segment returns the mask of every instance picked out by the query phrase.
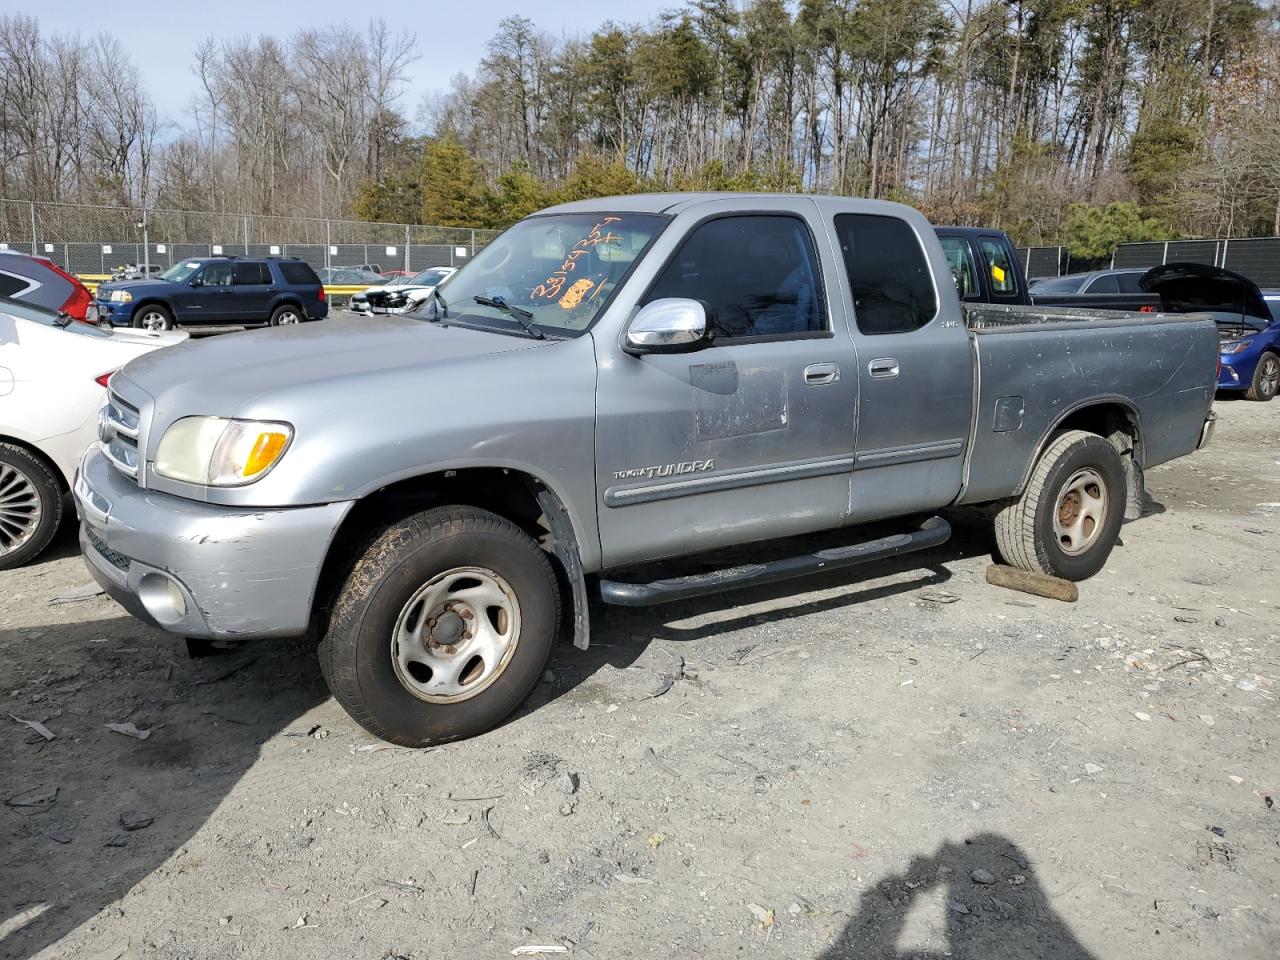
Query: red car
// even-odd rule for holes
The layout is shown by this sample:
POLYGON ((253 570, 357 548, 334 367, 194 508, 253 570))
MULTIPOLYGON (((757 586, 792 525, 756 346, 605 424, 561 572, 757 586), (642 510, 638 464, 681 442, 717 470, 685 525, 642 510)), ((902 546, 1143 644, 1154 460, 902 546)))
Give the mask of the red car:
POLYGON ((98 311, 91 294, 81 281, 46 258, 3 249, 0 253, 0 295, 63 313, 77 320, 93 323, 98 322, 98 311))
POLYGON ((416 276, 416 272, 400 270, 389 270, 381 273, 382 277, 389 281, 416 276))

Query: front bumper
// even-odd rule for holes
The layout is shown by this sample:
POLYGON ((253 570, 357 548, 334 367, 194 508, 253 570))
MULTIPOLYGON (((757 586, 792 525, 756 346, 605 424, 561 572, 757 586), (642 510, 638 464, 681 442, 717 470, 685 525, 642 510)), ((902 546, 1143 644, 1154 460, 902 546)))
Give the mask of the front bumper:
POLYGON ((98 322, 104 325, 108 324, 114 326, 127 326, 132 323, 133 302, 123 303, 106 300, 95 299, 94 303, 97 307, 99 318, 98 322))
POLYGON ((87 567, 104 590, 134 616, 167 631, 189 637, 221 639, 302 635, 309 625, 319 573, 332 538, 351 505, 348 501, 318 506, 251 510, 213 505, 143 489, 114 469, 96 443, 83 456, 74 491, 80 523, 80 544, 87 567))

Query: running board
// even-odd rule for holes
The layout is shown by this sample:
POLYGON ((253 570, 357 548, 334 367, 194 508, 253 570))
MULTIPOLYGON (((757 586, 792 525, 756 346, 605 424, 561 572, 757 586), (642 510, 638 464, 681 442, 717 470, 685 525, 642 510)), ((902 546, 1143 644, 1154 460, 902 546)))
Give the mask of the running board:
POLYGON ((599 581, 601 599, 606 603, 623 606, 643 606, 679 600, 728 590, 760 585, 856 565, 931 548, 945 543, 951 535, 950 524, 939 515, 925 521, 915 530, 852 545, 821 550, 814 553, 647 583, 628 583, 603 579, 599 581))

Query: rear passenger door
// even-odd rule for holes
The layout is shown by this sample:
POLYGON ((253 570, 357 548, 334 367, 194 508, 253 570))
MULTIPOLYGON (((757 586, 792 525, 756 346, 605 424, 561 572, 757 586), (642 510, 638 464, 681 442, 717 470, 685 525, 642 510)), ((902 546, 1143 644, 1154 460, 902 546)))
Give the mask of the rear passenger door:
POLYGON ((852 520, 860 521, 935 509, 952 501, 961 489, 973 404, 973 370, 969 337, 953 289, 938 290, 922 238, 907 220, 893 215, 838 213, 834 217, 834 231, 853 308, 860 390, 852 496, 852 520))
POLYGON ((234 319, 246 322, 266 322, 270 317, 271 302, 274 294, 272 278, 266 263, 259 261, 235 261, 233 275, 234 283, 233 306, 234 319))

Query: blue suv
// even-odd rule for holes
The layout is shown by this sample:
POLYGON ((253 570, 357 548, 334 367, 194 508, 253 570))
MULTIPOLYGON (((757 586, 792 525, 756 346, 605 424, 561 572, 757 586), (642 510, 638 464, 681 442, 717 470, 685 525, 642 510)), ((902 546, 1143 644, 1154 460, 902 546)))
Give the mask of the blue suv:
POLYGON ((168 330, 175 326, 268 324, 278 326, 325 318, 329 306, 319 277, 306 262, 293 258, 245 258, 222 256, 184 259, 154 279, 103 283, 95 291, 101 322, 156 331, 168 330))

